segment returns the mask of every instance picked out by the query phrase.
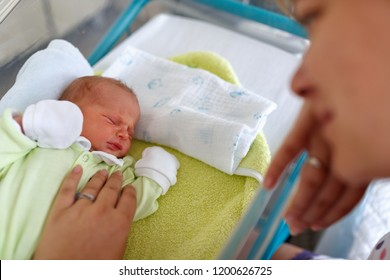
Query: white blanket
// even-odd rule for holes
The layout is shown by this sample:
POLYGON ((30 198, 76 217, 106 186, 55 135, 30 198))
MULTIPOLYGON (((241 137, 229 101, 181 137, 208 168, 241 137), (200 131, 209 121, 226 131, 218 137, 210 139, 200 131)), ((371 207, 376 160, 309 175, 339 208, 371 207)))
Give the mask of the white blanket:
POLYGON ((246 89, 229 83, 206 71, 185 66, 152 55, 129 46, 102 75, 113 77, 121 80, 134 89, 140 103, 141 111, 141 118, 135 132, 135 138, 147 141, 169 146, 219 169, 229 174, 233 174, 241 161, 246 155, 256 136, 261 130, 265 123, 267 117, 276 107, 275 103, 246 89))

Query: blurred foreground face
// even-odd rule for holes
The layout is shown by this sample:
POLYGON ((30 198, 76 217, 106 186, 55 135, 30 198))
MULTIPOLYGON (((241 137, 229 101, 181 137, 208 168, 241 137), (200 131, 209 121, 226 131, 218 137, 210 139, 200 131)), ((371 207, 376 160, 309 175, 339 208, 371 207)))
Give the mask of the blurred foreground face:
POLYGON ((303 61, 292 81, 292 88, 299 95, 303 97, 313 110, 319 128, 330 146, 334 171, 343 178, 353 183, 366 183, 374 177, 390 177, 390 22, 390 0, 295 0, 295 17, 304 24, 309 33, 311 45, 305 56, 303 61))

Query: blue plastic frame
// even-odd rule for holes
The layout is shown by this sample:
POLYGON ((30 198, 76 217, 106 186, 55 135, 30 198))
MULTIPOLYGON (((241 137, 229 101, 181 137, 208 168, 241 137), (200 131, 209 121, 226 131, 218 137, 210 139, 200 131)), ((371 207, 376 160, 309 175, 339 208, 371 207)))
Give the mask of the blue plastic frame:
MULTIPOLYGON (((283 188, 267 220, 263 229, 271 228, 272 223, 277 222, 277 217, 280 215, 284 205, 286 204, 289 197, 298 178, 302 168, 308 157, 308 152, 302 152, 298 157, 295 163, 294 162, 294 167, 283 188)), ((286 220, 281 219, 277 229, 264 253, 260 258, 263 259, 269 259, 274 253, 279 246, 286 240, 290 233, 288 226, 285 221, 286 220)), ((249 256, 253 258, 255 257, 256 248, 261 245, 255 243, 254 246, 252 255, 249 256)), ((264 239, 259 238, 257 241, 261 243, 264 239)))
MULTIPOLYGON (((233 0, 192 0, 193 2, 212 7, 241 17, 268 25, 301 37, 307 38, 307 34, 304 28, 297 22, 283 15, 254 6, 233 0)), ((99 42, 88 58, 89 63, 93 65, 112 49, 113 47, 133 23, 139 13, 144 7, 145 5, 154 0, 134 0, 129 5, 122 13, 111 27, 99 42)))
POLYGON ((270 191, 263 188, 257 193, 247 211, 241 220, 231 238, 219 256, 220 259, 233 259, 237 258, 254 259, 261 259, 265 260, 270 258, 278 247, 283 243, 290 234, 288 226, 281 217, 283 208, 287 201, 299 176, 299 174, 307 158, 307 152, 302 152, 295 161, 288 166, 279 180, 277 189, 270 191), (276 230, 273 229, 275 224, 277 224, 276 230), (250 239, 249 247, 247 243, 250 239))

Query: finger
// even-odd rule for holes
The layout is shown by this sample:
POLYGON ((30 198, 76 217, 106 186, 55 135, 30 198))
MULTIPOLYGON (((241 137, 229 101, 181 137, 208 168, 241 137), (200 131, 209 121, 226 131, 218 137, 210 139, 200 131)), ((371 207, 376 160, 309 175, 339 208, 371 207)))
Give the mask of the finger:
MULTIPOLYGON (((286 212, 286 222, 289 224, 292 234, 298 234, 308 226, 307 220, 302 219, 309 210, 313 206, 313 202, 325 186, 324 182, 326 182, 329 175, 329 170, 321 165, 318 166, 311 164, 308 159, 303 167, 300 175, 300 179, 297 190, 286 212)), ((328 152, 325 144, 319 134, 314 131, 310 143, 310 153, 315 155, 315 158, 319 160, 319 162, 328 162, 327 156, 328 152)))
POLYGON ((128 185, 123 188, 117 205, 117 209, 127 216, 128 219, 132 221, 134 217, 137 202, 136 197, 136 192, 133 186, 132 185, 128 185))
POLYGON ((104 186, 100 192, 98 197, 97 198, 96 203, 111 206, 112 206, 113 209, 117 203, 123 179, 122 173, 118 171, 119 172, 114 172, 107 180, 104 186))
POLYGON ((308 210, 313 202, 319 191, 323 187, 323 183, 328 173, 322 168, 316 168, 306 163, 302 170, 302 171, 297 191, 296 192, 286 211, 285 218, 286 216, 286 221, 290 226, 290 228, 294 228, 292 233, 296 234, 303 230, 302 226, 307 224, 301 218, 308 210), (298 221, 302 222, 298 225, 298 221))
POLYGON ((53 208, 52 213, 55 213, 69 207, 74 204, 74 199, 77 187, 83 172, 82 168, 80 165, 76 165, 65 177, 60 187, 59 191, 55 200, 53 204, 53 208))
POLYGON ((322 220, 335 203, 337 203, 339 197, 342 195, 344 186, 340 181, 332 177, 326 182, 324 186, 313 201, 310 206, 306 210, 301 218, 302 221, 307 224, 310 225, 316 224, 318 221, 322 220))
POLYGON ((314 119, 310 116, 311 114, 307 105, 302 108, 302 109, 296 122, 293 128, 284 141, 280 148, 277 152, 273 158, 264 178, 264 185, 266 188, 270 188, 274 186, 277 180, 283 171, 286 167, 297 155, 300 152, 306 148, 309 134, 314 125, 314 119))
MULTIPOLYGON (((104 185, 106 182, 108 175, 108 174, 107 170, 103 169, 95 173, 88 182, 80 193, 85 195, 87 196, 91 196, 95 198, 97 197, 101 189, 104 185)), ((77 204, 80 205, 86 205, 91 204, 92 201, 93 203, 93 200, 83 198, 79 198, 78 200, 77 198, 77 204)))
POLYGON ((344 190, 344 191, 335 204, 328 212, 323 219, 312 225, 313 230, 319 230, 324 228, 330 225, 346 215, 356 206, 363 196, 365 192, 366 188, 349 188, 344 190))

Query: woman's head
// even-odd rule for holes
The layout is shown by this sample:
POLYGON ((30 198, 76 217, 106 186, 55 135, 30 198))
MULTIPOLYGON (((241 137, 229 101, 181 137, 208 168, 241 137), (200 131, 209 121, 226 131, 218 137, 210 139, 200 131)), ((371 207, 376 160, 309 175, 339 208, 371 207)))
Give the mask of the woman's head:
POLYGON ((140 108, 136 97, 132 90, 118 80, 103 77, 90 76, 77 79, 68 86, 63 93, 60 99, 70 101, 79 106, 83 114, 84 119, 82 135, 92 142, 92 150, 106 152, 114 155, 117 157, 124 157, 129 151, 134 130, 140 116, 140 108))
POLYGON ((333 170, 343 178, 357 182, 366 182, 375 177, 389 176, 390 158, 390 151, 388 147, 390 140, 390 34, 390 0, 297 0, 291 1, 293 16, 306 27, 311 43, 303 59, 302 63, 292 81, 292 88, 299 95, 304 98, 306 103, 310 105, 317 120, 322 134, 331 147, 333 170))

